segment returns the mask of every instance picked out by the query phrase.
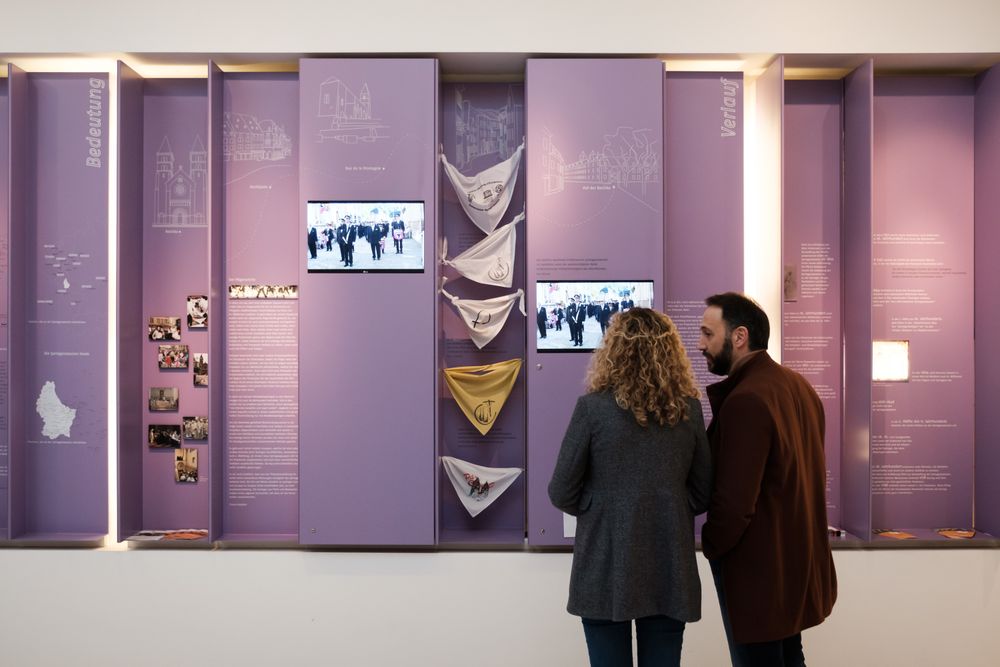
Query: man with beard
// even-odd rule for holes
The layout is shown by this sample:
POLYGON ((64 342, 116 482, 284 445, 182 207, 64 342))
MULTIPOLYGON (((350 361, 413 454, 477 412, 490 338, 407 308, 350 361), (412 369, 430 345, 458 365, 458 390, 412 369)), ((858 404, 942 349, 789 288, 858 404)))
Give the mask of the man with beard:
POLYGON ((818 625, 831 613, 837 594, 836 574, 829 544, 825 494, 824 413, 820 399, 804 377, 774 362, 766 352, 769 335, 768 317, 756 303, 741 294, 729 292, 707 298, 698 347, 713 374, 729 377, 706 388, 714 416, 708 431, 715 469, 715 483, 702 538, 703 551, 712 568, 734 667, 805 665, 800 631, 818 625))

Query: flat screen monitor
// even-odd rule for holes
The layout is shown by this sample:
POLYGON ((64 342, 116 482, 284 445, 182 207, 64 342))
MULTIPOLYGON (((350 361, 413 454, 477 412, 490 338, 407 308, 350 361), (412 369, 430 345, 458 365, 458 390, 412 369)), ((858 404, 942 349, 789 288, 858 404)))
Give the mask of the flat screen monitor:
POLYGON ((535 339, 537 352, 590 352, 599 346, 605 330, 611 319, 617 313, 633 307, 653 307, 653 281, 628 280, 604 281, 571 281, 560 282, 536 281, 535 339))
POLYGON ((424 268, 424 201, 307 201, 306 244, 307 270, 311 273, 353 272, 358 273, 389 272, 422 272, 424 268))

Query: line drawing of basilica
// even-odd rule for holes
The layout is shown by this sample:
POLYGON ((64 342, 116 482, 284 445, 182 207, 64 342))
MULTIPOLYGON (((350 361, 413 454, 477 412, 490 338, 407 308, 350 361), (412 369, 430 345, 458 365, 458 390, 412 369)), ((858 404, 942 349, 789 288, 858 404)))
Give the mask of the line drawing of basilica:
POLYGON ((188 156, 188 168, 176 164, 175 155, 168 139, 165 135, 156 154, 156 169, 154 185, 154 201, 155 219, 152 227, 190 227, 207 226, 205 208, 207 185, 207 152, 204 147, 200 136, 196 136, 188 156))
POLYGON ((284 128, 271 119, 258 120, 254 115, 236 112, 224 112, 223 127, 223 150, 224 160, 228 162, 248 161, 257 162, 283 160, 292 154, 292 141, 285 132, 284 128))
POLYGON ((638 188, 645 195, 647 185, 658 182, 659 178, 660 161, 655 149, 658 142, 649 140, 650 130, 619 126, 613 134, 604 135, 601 150, 581 151, 576 161, 567 163, 565 159, 553 140, 554 134, 547 128, 543 128, 542 151, 542 161, 544 194, 549 195, 562 192, 568 183, 582 185, 613 186, 627 189, 638 188))
POLYGON ((363 83, 360 93, 356 95, 346 84, 336 77, 332 77, 320 84, 319 93, 318 118, 331 118, 330 127, 319 131, 319 143, 331 139, 348 144, 355 144, 359 142, 373 142, 390 137, 381 130, 389 130, 388 126, 381 123, 380 119, 372 118, 372 101, 367 82, 363 83))
POLYGON ((524 135, 523 114, 524 105, 515 103, 513 96, 513 87, 508 87, 506 104, 498 109, 473 106, 471 102, 464 97, 461 89, 456 90, 455 98, 456 112, 455 136, 456 140, 456 157, 455 166, 460 169, 478 157, 493 155, 498 155, 500 161, 508 159, 519 146, 524 135))

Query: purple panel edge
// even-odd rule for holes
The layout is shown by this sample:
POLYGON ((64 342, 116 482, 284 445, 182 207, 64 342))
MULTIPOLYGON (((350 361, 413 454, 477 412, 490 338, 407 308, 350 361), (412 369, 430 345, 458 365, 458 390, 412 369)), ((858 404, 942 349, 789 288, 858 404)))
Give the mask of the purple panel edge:
POLYGON ((843 80, 786 80, 783 129, 784 137, 782 194, 784 211, 782 242, 783 267, 793 267, 794 275, 801 279, 808 261, 804 256, 805 243, 812 246, 811 254, 818 252, 814 244, 823 244, 829 248, 833 278, 820 294, 816 288, 800 292, 798 279, 793 294, 785 293, 782 303, 782 363, 798 371, 803 361, 805 366, 801 371, 819 392, 826 412, 826 434, 825 443, 828 477, 827 514, 831 526, 841 526, 840 469, 842 409, 841 278, 841 252, 839 243, 842 229, 842 164, 843 80), (805 350, 789 343, 797 337, 810 334, 829 335, 832 345, 826 351, 805 350), (830 321, 797 322, 793 317, 809 311, 819 311, 830 316, 830 321), (832 365, 825 369, 808 368, 809 363, 818 359, 828 360, 832 365))
MULTIPOLYGON (((496 502, 493 508, 472 519, 455 497, 455 492, 441 465, 435 464, 436 543, 451 545, 502 545, 523 544, 525 538, 527 499, 524 473, 496 502)), ((441 144, 450 161, 468 174, 488 165, 481 154, 463 165, 457 154, 457 139, 449 140, 449 130, 455 131, 455 104, 448 104, 460 90, 464 101, 474 108, 480 103, 495 110, 496 100, 506 92, 511 103, 522 102, 522 112, 507 108, 515 126, 523 124, 523 83, 442 83, 439 96, 440 120, 438 129, 441 144)), ((446 346, 451 342, 467 342, 471 347, 471 341, 453 337, 444 315, 452 307, 441 299, 435 310, 439 367, 484 364, 516 357, 524 359, 526 352, 525 317, 514 311, 496 338, 482 350, 458 352, 449 360, 446 346)), ((472 457, 471 462, 483 465, 526 468, 526 411, 525 373, 523 369, 494 427, 516 432, 516 437, 501 444, 483 442, 484 447, 475 447, 476 453, 487 458, 472 457), (506 450, 519 444, 516 454, 506 450)), ((463 230, 475 229, 458 204, 456 195, 439 167, 440 238, 449 238, 450 255, 459 254, 467 245, 457 241, 463 230)), ((444 389, 439 373, 436 378, 437 462, 442 454, 463 458, 461 447, 455 447, 456 423, 466 428, 468 424, 444 389)), ((525 221, 518 230, 512 290, 526 287, 525 221)), ((524 208, 525 169, 521 166, 512 198, 501 225, 505 224, 524 208)), ((459 283, 457 293, 466 298, 487 298, 497 296, 497 288, 465 282, 459 283)), ((438 265, 438 279, 449 272, 438 265)), ((496 153, 490 153, 492 163, 496 161, 496 153)), ((520 143, 521 137, 513 137, 514 143, 520 143)))
POLYGON ((142 342, 144 334, 140 326, 142 315, 142 224, 143 78, 123 63, 118 61, 119 175, 118 200, 118 305, 118 450, 118 541, 122 541, 142 529, 142 450, 135 444, 142 442, 142 342))
POLYGON ((210 289, 209 296, 209 310, 215 322, 209 331, 210 362, 214 367, 209 385, 209 456, 211 461, 210 492, 209 541, 216 541, 224 532, 223 520, 224 500, 223 460, 225 431, 225 324, 226 320, 225 267, 226 252, 223 210, 223 72, 213 60, 208 65, 208 176, 209 186, 207 194, 208 199, 209 227, 208 257, 210 289))
POLYGON ((842 243, 844 286, 843 294, 844 396, 842 467, 842 517, 844 528, 868 542, 871 538, 871 473, 870 450, 871 412, 871 364, 872 224, 873 114, 874 84, 873 61, 869 60, 845 78, 844 105, 844 210, 842 243))
MULTIPOLYGON (((572 546, 573 538, 563 537, 563 515, 551 505, 547 493, 548 481, 555 463, 562 431, 570 415, 577 396, 583 392, 583 380, 588 357, 574 354, 540 354, 529 342, 526 358, 526 373, 528 397, 528 451, 527 455, 528 545, 543 547, 572 546), (544 414, 562 423, 551 427, 540 417, 544 414), (546 391, 561 384, 566 391, 557 396, 546 391), (546 376, 536 375, 544 367, 546 376)), ((537 311, 534 283, 545 278, 535 265, 535 260, 547 251, 551 257, 567 257, 587 246, 581 235, 564 239, 557 250, 544 247, 546 228, 542 225, 542 211, 554 208, 551 203, 546 206, 542 197, 543 179, 531 172, 532 164, 542 152, 544 131, 536 110, 545 107, 539 97, 532 98, 532 81, 544 80, 545 74, 541 70, 554 64, 585 67, 592 79, 618 64, 627 63, 635 69, 627 80, 634 85, 635 79, 647 75, 641 68, 649 68, 649 88, 632 88, 653 93, 653 74, 659 87, 651 97, 656 99, 655 129, 660 135, 660 163, 662 173, 663 88, 664 82, 662 63, 646 57, 620 60, 594 58, 569 61, 545 58, 532 58, 527 61, 525 86, 527 143, 526 148, 527 171, 526 198, 529 207, 526 234, 530 234, 527 253, 528 312, 537 311)), ((659 225, 646 239, 652 243, 642 248, 655 248, 656 258, 647 257, 648 266, 634 256, 627 276, 621 265, 625 255, 610 248, 601 248, 599 256, 604 257, 613 271, 621 272, 617 279, 653 280, 654 284, 654 307, 662 308, 664 296, 663 235, 663 208, 659 212, 659 225)), ((565 281, 594 279, 593 275, 572 268, 562 270, 563 276, 555 276, 565 281)), ((581 130, 567 127, 561 130, 564 135, 581 130)), ((573 208, 572 200, 564 203, 567 211, 573 208)), ((656 196, 662 208, 662 189, 656 196)), ((600 117, 600 112, 593 109, 591 115, 600 117)), ((588 115, 582 114, 577 118, 588 119, 588 115)), ((656 186, 662 188, 662 178, 656 186)), ((619 113, 620 106, 611 111, 619 113)))
POLYGON ((977 77, 975 108, 975 278, 975 394, 976 398, 975 449, 975 528, 995 536, 1000 534, 1000 487, 994 482, 1000 467, 1000 413, 990 407, 988 401, 1000 385, 1000 356, 989 335, 1000 325, 1000 293, 994 287, 1000 283, 1000 268, 995 259, 995 253, 1000 244, 1000 194, 995 186, 995 180, 1000 172, 1000 67, 995 66, 977 77))
MULTIPOLYGON (((299 534, 302 544, 342 546, 428 546, 434 544, 435 415, 434 398, 426 392, 435 386, 435 317, 416 313, 408 326, 426 342, 427 356, 402 357, 402 346, 385 346, 387 326, 400 319, 399 311, 368 310, 369 317, 339 320, 337 326, 320 330, 314 319, 324 315, 314 307, 324 299, 345 294, 352 284, 364 282, 375 300, 390 291, 397 296, 420 294, 413 300, 401 299, 401 310, 436 304, 434 254, 424 247, 424 271, 410 276, 348 274, 338 276, 310 275, 304 261, 300 265, 300 386, 316 385, 300 393, 299 534), (406 437, 400 437, 401 422, 380 417, 377 405, 365 405, 361 411, 346 413, 346 407, 310 412, 319 387, 328 385, 333 374, 304 355, 318 335, 329 341, 331 335, 362 340, 368 345, 339 361, 341 387, 362 376, 364 360, 381 351, 410 373, 397 375, 395 384, 383 388, 397 398, 408 387, 425 407, 411 411, 415 424, 406 437), (379 492, 388 477, 412 488, 409 500, 379 492), (345 425, 333 447, 326 441, 326 420, 342 417, 345 425), (379 459, 378 451, 397 455, 379 459), (413 464, 404 471, 406 460, 413 464), (403 446, 408 437, 412 446, 403 446)), ((311 96, 322 83, 317 77, 343 76, 385 82, 392 73, 397 82, 394 95, 408 88, 414 93, 428 94, 428 104, 403 116, 383 106, 379 114, 393 117, 396 124, 419 123, 411 131, 427 132, 403 151, 418 166, 390 185, 402 200, 425 202, 425 238, 435 239, 437 211, 438 62, 432 58, 304 58, 300 61, 300 98, 313 109, 311 96), (399 76, 409 68, 412 77, 399 76)), ((377 201, 387 189, 371 180, 359 181, 355 174, 340 178, 339 192, 328 177, 320 188, 314 160, 330 160, 332 153, 318 154, 316 135, 316 117, 300 113, 300 136, 309 136, 310 142, 300 142, 300 220, 305 220, 305 201, 340 196, 345 199, 377 201)), ((365 146, 352 140, 337 148, 339 160, 368 159, 351 147, 365 146)), ((391 178, 403 171, 392 168, 384 175, 391 178)), ((368 382, 380 382, 365 372, 363 378, 368 382)))
MULTIPOLYGON (((8 304, 8 416, 9 470, 8 539, 15 539, 24 532, 26 518, 24 504, 25 489, 24 414, 25 399, 23 393, 25 363, 23 354, 25 303, 23 290, 10 289, 8 304)), ((24 130, 27 120, 27 73, 14 65, 8 65, 9 143, 9 165, 8 252, 8 285, 24 285, 26 276, 26 253, 12 253, 11 249, 23 247, 26 209, 27 169, 15 169, 13 165, 24 165, 27 154, 27 134, 24 130)))
POLYGON ((107 86, 110 77, 105 72, 49 72, 27 73, 25 112, 28 115, 22 131, 27 136, 23 150, 25 211, 22 220, 23 238, 11 245, 24 253, 23 297, 28 298, 17 326, 18 335, 25 336, 20 353, 25 369, 21 391, 32 391, 16 417, 23 430, 15 444, 23 448, 23 536, 29 538, 40 533, 107 534, 108 526, 108 166, 106 152, 107 86), (36 390, 27 387, 55 388, 56 381, 60 383, 60 395, 81 402, 64 430, 35 429, 40 426, 30 401, 36 390), (52 260, 51 268, 64 279, 64 288, 55 292, 66 296, 43 299, 47 294, 42 284, 46 261, 37 251, 48 248, 52 260), (83 327, 77 335, 57 326, 64 323, 50 319, 73 315, 83 327), (89 283, 76 283, 82 274, 70 273, 96 259, 89 283), (62 350, 73 350, 75 345, 90 346, 85 353, 77 349, 65 363, 56 361, 62 350), (74 115, 72 107, 81 98, 88 100, 87 115, 74 115), (87 133, 89 148, 68 140, 68 134, 87 133), (74 295, 66 276, 76 276, 74 295), (71 216, 78 216, 76 224, 68 223, 71 216))
MULTIPOLYGON (((4 451, 0 459, 0 467, 4 470, 0 476, 0 542, 8 538, 9 494, 9 457, 8 434, 9 415, 7 411, 8 406, 9 386, 7 375, 8 364, 6 339, 8 322, 7 317, 7 306, 9 302, 10 288, 7 271, 9 257, 6 253, 2 259, 2 273, 0 280, 3 292, 0 296, 2 303, 0 326, 4 327, 3 334, 3 370, 0 374, 0 382, 4 382, 0 388, 3 398, 1 410, 3 426, 0 430, 4 451)), ((4 78, 0 83, 0 247, 9 248, 8 240, 9 236, 8 211, 10 178, 9 129, 7 82, 4 78)))

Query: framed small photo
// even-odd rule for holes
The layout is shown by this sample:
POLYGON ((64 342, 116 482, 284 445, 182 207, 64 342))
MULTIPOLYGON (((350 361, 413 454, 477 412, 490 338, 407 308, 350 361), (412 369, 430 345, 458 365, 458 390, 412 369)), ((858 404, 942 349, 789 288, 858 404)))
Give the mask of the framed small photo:
POLYGON ((152 424, 148 426, 148 445, 152 448, 179 448, 181 443, 181 425, 166 425, 152 424))
POLYGON ((148 327, 148 337, 150 341, 181 341, 181 321, 179 317, 150 317, 148 327))
POLYGON ((198 454, 197 449, 189 448, 178 448, 175 453, 175 481, 183 483, 198 483, 198 454))
POLYGON ((183 436, 184 440, 202 441, 208 439, 208 417, 204 416, 185 416, 183 419, 183 436))
POLYGON ((148 403, 150 411, 174 411, 178 410, 179 400, 179 389, 175 387, 151 387, 149 390, 149 396, 148 403))
POLYGON ((162 369, 187 369, 189 366, 189 349, 187 345, 158 345, 158 366, 162 369))
POLYGON ((194 369, 193 385, 197 387, 208 387, 208 353, 204 352, 194 353, 194 369))
POLYGON ((208 329, 208 298, 204 295, 192 295, 187 297, 187 325, 189 329, 208 329))

